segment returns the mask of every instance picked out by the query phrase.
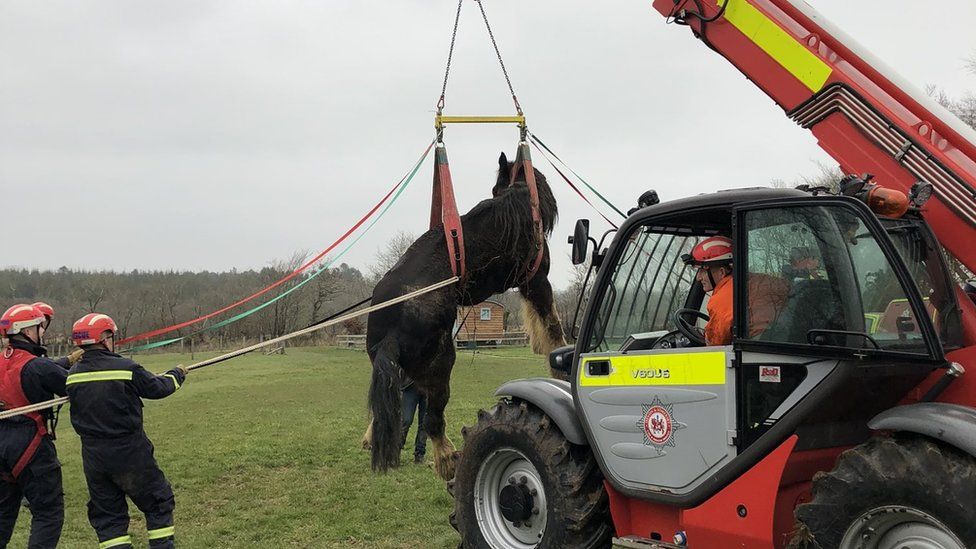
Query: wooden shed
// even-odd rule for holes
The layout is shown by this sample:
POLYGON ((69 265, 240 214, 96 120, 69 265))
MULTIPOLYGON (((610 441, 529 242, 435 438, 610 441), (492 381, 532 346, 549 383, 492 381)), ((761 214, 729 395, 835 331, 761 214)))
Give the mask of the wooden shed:
POLYGON ((457 333, 456 340, 460 342, 480 342, 499 341, 505 337, 505 306, 499 302, 489 299, 471 307, 463 307, 459 308, 455 329, 457 333))

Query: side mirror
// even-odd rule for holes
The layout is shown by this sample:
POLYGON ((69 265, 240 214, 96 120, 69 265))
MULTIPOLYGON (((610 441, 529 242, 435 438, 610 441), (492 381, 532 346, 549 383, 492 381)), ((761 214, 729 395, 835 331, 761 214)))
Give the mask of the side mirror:
POLYGON ((554 371, 562 372, 568 375, 570 375, 574 359, 575 349, 575 345, 569 345, 554 349, 549 356, 549 362, 550 368, 554 371))
POLYGON ((572 245, 572 263, 575 265, 583 264, 586 260, 587 251, 589 240, 589 220, 585 219, 579 219, 576 223, 573 236, 569 238, 572 245))

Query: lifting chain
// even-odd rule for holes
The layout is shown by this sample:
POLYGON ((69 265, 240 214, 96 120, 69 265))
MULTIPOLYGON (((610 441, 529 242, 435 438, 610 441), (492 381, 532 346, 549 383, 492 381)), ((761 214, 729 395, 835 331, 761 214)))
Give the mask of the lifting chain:
MULTIPOLYGON (((508 73, 486 14, 483 4, 481 0, 474 0, 478 5, 495 53, 516 109, 518 115, 522 117, 523 113, 516 95, 508 73)), ((441 93, 437 105, 437 112, 438 116, 442 114, 445 104, 446 89, 449 77, 462 5, 464 0, 459 0, 457 6, 454 24, 451 37, 450 47, 445 70, 441 93)), ((523 125, 522 132, 522 139, 524 142, 526 131, 523 125)))

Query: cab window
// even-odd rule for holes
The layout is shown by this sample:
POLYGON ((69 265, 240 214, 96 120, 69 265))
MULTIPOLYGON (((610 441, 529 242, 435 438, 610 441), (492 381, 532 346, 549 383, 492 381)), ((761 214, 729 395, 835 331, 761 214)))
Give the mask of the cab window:
POLYGON ((927 348, 919 323, 890 262, 872 233, 853 211, 837 206, 798 206, 745 212, 748 283, 745 287, 749 332, 744 339, 797 344, 825 345, 927 354, 927 348))
POLYGON ((656 232, 649 227, 640 227, 633 231, 626 242, 619 261, 615 264, 610 283, 605 290, 587 348, 590 352, 616 351, 633 334, 673 330, 672 314, 675 310, 685 307, 687 297, 694 281, 694 271, 682 262, 681 256, 690 252, 698 241, 697 237, 656 232))

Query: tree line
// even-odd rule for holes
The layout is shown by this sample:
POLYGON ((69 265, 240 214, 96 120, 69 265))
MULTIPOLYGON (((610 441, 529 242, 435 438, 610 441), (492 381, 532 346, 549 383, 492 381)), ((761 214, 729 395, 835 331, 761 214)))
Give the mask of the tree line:
MULTIPOLYGON (((224 272, 154 271, 135 270, 126 272, 80 270, 62 267, 54 271, 11 268, 0 270, 0 306, 5 308, 15 303, 43 301, 53 306, 56 312, 47 337, 49 343, 55 344, 69 337, 73 321, 90 312, 100 312, 110 315, 119 325, 121 338, 195 318, 219 309, 280 279, 303 263, 307 254, 300 252, 284 260, 277 260, 262 269, 224 272)), ((303 327, 369 296, 373 285, 359 269, 344 263, 327 269, 299 289, 255 314, 221 328, 194 336, 194 343, 212 344, 218 340, 247 340, 281 335, 303 327)), ((209 320, 163 337, 184 336, 262 303, 305 280, 318 267, 313 267, 285 284, 250 302, 209 320)), ((360 332, 365 328, 364 321, 355 321, 334 329, 360 332)))

